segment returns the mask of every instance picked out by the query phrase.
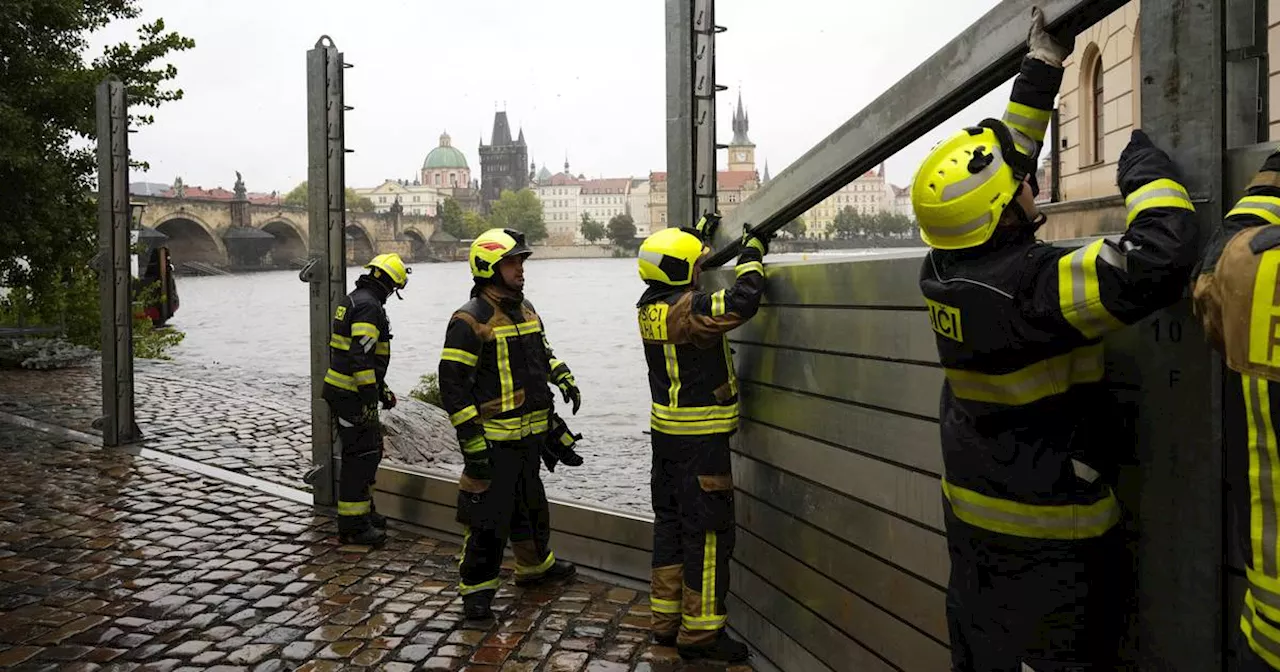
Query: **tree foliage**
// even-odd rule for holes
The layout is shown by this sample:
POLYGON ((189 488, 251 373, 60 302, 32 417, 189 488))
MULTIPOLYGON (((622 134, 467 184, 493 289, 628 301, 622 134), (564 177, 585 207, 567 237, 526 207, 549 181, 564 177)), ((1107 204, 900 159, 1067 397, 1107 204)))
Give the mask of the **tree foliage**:
POLYGON ((440 226, 443 231, 459 239, 472 237, 467 227, 462 208, 454 198, 446 198, 442 204, 439 212, 440 226))
POLYGON ((807 224, 802 216, 793 220, 783 227, 783 231, 787 232, 793 237, 798 238, 802 238, 805 236, 807 229, 807 224))
POLYGON ((166 29, 162 18, 142 25, 133 41, 107 46, 98 57, 87 59, 88 36, 114 21, 134 19, 141 15, 137 0, 16 0, 0 2, 0 195, 4 224, 0 228, 0 285, 10 288, 0 306, 0 319, 10 320, 19 312, 32 325, 65 325, 67 337, 77 344, 99 347, 98 282, 92 261, 96 252, 96 88, 109 74, 121 80, 128 95, 130 128, 136 131, 153 123, 153 109, 183 97, 183 90, 171 87, 178 71, 164 60, 175 52, 194 48, 194 41, 166 29))
POLYGON ((615 244, 621 246, 626 246, 630 244, 634 241, 637 231, 632 217, 628 214, 622 213, 611 218, 608 224, 608 237, 615 244))
POLYGON ((494 228, 510 228, 524 233, 529 242, 536 242, 547 238, 548 234, 543 217, 543 207, 541 202, 532 190, 526 188, 516 192, 502 190, 499 200, 493 203, 489 218, 489 225, 494 228))
MULTIPOLYGON (((346 187, 344 191, 346 208, 350 211, 369 213, 375 211, 374 203, 367 197, 357 195, 352 187, 346 187)), ((304 180, 289 192, 282 201, 286 205, 301 207, 307 207, 309 202, 308 181, 304 180)))
POLYGON ((851 206, 846 206, 836 216, 831 227, 833 235, 836 239, 849 239, 867 237, 904 237, 915 233, 915 224, 911 219, 899 214, 882 211, 871 214, 863 214, 851 206))
POLYGON ((65 301, 69 286, 80 286, 72 276, 88 266, 96 251, 94 189, 96 178, 96 87, 108 75, 114 75, 124 84, 130 104, 131 128, 138 129, 154 122, 151 110, 183 96, 182 89, 169 88, 178 71, 163 60, 172 53, 192 48, 194 41, 167 30, 161 18, 140 27, 135 41, 108 46, 93 60, 85 58, 90 34, 116 20, 133 19, 142 13, 135 0, 19 0, 0 3, 0 202, 4 209, 4 226, 0 226, 0 285, 27 291, 39 301, 65 301))
POLYGON ((583 212, 580 227, 580 231, 584 239, 592 243, 596 242, 607 237, 608 233, 605 226, 591 218, 588 213, 583 212))
POLYGON ((477 237, 486 230, 491 228, 488 220, 477 213, 472 211, 465 211, 463 215, 464 231, 465 235, 458 237, 473 239, 477 237))

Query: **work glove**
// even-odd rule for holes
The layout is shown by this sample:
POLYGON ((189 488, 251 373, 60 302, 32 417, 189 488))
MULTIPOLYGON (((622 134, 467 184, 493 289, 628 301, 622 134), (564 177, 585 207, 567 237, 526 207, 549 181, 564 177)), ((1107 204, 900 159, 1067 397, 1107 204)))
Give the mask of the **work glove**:
POLYGON ((572 402, 572 412, 575 416, 580 407, 581 400, 579 388, 576 385, 576 381, 573 375, 569 370, 567 366, 561 363, 553 373, 553 382, 561 391, 564 402, 568 403, 572 402))
POLYGON ((464 473, 471 478, 482 480, 490 480, 492 476, 492 469, 489 457, 489 444, 483 435, 477 435, 460 443, 464 458, 464 473))
POLYGON ((744 227, 744 231, 741 243, 743 254, 746 254, 748 250, 755 250, 761 259, 768 253, 769 245, 769 240, 756 234, 753 230, 744 227))
POLYGON ((379 420, 379 412, 377 402, 370 404, 362 404, 361 411, 361 421, 365 424, 376 424, 379 420))
POLYGON ((1117 169, 1117 185, 1122 193, 1126 196, 1142 186, 1156 179, 1167 178, 1179 181, 1179 171, 1170 157, 1161 149, 1153 144, 1149 137, 1141 130, 1132 130, 1130 141, 1121 153, 1117 169))
POLYGON ((541 453, 542 458, 549 471, 553 473, 557 463, 562 462, 571 468, 583 465, 583 458, 573 450, 576 442, 583 438, 581 434, 575 434, 568 428, 566 423, 558 415, 553 413, 549 422, 550 426, 541 453))
POLYGON ((717 212, 713 212, 702 216, 694 227, 697 232, 698 237, 705 243, 709 243, 712 241, 721 221, 721 215, 717 212))
POLYGON ((391 389, 385 385, 382 385, 380 393, 382 410, 392 410, 397 404, 397 397, 391 389))
POLYGON ((1055 36, 1046 31, 1044 14, 1039 7, 1032 7, 1032 21, 1028 36, 1027 43, 1030 57, 1055 67, 1061 68, 1065 59, 1072 51, 1074 44, 1074 37, 1055 36))

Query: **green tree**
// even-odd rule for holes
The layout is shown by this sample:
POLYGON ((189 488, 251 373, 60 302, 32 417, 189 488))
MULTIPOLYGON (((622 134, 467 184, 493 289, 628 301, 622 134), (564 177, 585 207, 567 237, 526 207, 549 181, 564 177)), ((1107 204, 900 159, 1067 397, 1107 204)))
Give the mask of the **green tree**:
MULTIPOLYGON (((352 187, 346 187, 344 191, 347 210, 358 212, 374 212, 376 208, 371 200, 367 197, 357 195, 352 187)), ((301 207, 307 207, 309 200, 308 181, 304 180, 288 193, 282 201, 286 205, 301 207)))
POLYGON ((0 285, 12 289, 0 306, 0 312, 12 312, 16 305, 26 305, 25 319, 35 324, 58 324, 66 316, 69 338, 80 344, 98 346, 97 285, 91 261, 96 251, 95 183, 96 173, 95 87, 108 75, 114 75, 124 84, 130 104, 130 127, 136 131, 155 121, 150 111, 183 96, 182 90, 170 87, 178 72, 166 59, 174 52, 194 48, 194 41, 166 29, 162 18, 139 26, 136 40, 108 46, 96 58, 87 58, 88 36, 114 21, 136 19, 141 13, 137 0, 44 0, 0 2, 0 197, 4 221, 0 229, 0 285))
POLYGON ((616 245, 626 247, 635 239, 636 233, 636 228, 632 217, 626 213, 613 216, 608 223, 608 238, 616 245))
POLYGON ((458 237, 473 239, 477 237, 486 230, 491 228, 489 221, 477 213, 470 211, 465 211, 463 214, 463 231, 465 235, 458 237))
POLYGON ((861 214, 852 206, 844 206, 837 214, 832 224, 831 229, 836 239, 851 239, 860 234, 865 227, 865 223, 861 214))
POLYGON ((529 242, 535 242, 545 239, 548 235, 543 216, 543 205, 532 190, 526 188, 516 192, 503 189, 498 201, 493 203, 489 220, 490 225, 495 228, 510 228, 524 233, 529 242))
POLYGON ((441 206, 439 216, 441 229, 454 237, 461 239, 470 237, 467 230, 462 208, 454 198, 446 198, 441 206))
POLYGON ((794 238, 803 238, 807 230, 807 225, 803 217, 801 216, 793 220, 783 227, 783 230, 788 231, 794 238))
POLYGON ((580 227, 580 231, 583 237, 592 244, 607 237, 608 233, 604 225, 592 219, 588 213, 583 212, 580 227))

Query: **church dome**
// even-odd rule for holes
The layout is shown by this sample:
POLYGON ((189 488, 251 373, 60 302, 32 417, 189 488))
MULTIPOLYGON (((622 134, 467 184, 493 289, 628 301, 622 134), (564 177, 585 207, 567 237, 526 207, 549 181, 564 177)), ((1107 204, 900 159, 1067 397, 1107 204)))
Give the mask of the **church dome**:
POLYGON ((423 170, 434 169, 468 168, 468 163, 462 152, 451 145, 451 137, 445 133, 440 136, 440 144, 427 155, 423 165, 423 170))

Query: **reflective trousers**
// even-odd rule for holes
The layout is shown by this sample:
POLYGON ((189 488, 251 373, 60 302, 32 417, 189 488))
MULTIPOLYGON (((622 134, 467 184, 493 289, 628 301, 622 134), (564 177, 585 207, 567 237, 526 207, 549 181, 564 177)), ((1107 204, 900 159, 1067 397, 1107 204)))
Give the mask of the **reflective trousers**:
POLYGON ((546 572, 556 561, 549 547, 550 527, 548 502, 540 476, 541 452, 546 434, 536 434, 519 441, 509 442, 490 442, 488 451, 492 478, 487 481, 463 476, 459 485, 457 519, 464 527, 464 540, 460 571, 459 592, 464 595, 485 590, 496 590, 506 542, 511 541, 516 561, 516 578, 534 578, 546 572))
POLYGON ((735 543, 734 497, 729 454, 729 434, 697 436, 674 436, 652 431, 651 497, 655 516, 651 584, 652 630, 663 635, 678 633, 678 643, 684 645, 706 643, 716 638, 725 625, 727 612, 724 602, 729 586, 729 563, 735 543))
POLYGON ((1099 538, 1066 541, 1025 538, 995 533, 960 522, 944 502, 951 571, 946 600, 953 672, 1096 672, 1115 670, 1125 614, 1132 613, 1132 566, 1123 543, 1122 530, 1118 525, 1099 538))
POLYGON ((383 450, 383 441, 380 424, 376 419, 370 422, 363 417, 361 404, 358 400, 330 402, 330 408, 337 420, 341 455, 341 466, 338 477, 338 524, 342 531, 357 531, 369 525, 369 514, 372 510, 372 492, 383 450))

